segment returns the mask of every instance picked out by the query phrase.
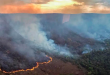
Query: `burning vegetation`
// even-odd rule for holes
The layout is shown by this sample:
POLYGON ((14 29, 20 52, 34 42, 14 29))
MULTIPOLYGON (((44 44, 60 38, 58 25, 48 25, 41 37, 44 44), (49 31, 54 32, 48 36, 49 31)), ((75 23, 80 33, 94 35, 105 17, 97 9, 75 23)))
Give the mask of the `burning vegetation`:
MULTIPOLYGON (((52 61, 52 58, 58 58, 62 60, 61 62, 63 61, 70 62, 76 58, 92 51, 93 50, 103 50, 107 48, 109 48, 109 43, 107 39, 109 38, 109 28, 108 24, 104 24, 106 22, 102 21, 101 20, 102 24, 99 26, 95 24, 99 22, 97 22, 92 19, 94 18, 90 18, 87 16, 89 15, 85 16, 85 14, 81 15, 73 15, 73 18, 70 14, 67 20, 66 18, 66 23, 63 19, 63 23, 62 21, 62 17, 64 20, 65 16, 64 18, 62 14, 44 14, 40 15, 30 14, 32 15, 26 14, 14 14, 8 15, 4 14, 6 15, 0 15, 0 31, 1 29, 0 36, 0 70, 4 72, 5 73, 13 73, 23 71, 31 71, 38 67, 40 64, 44 64, 49 63, 52 61), (94 22, 95 23, 91 25, 91 24, 91 22, 94 22), (104 25, 106 25, 105 29, 104 27, 103 29, 104 25), (89 26, 90 24, 91 26, 90 28, 89 26), (90 19, 89 21, 88 18, 90 19), (80 23, 79 21, 80 19, 80 23), (106 35, 105 33, 106 31, 106 35)), ((105 16, 101 16, 106 18, 108 18, 105 16)), ((83 60, 79 61, 82 62, 83 60)), ((100 18, 97 19, 100 20, 100 18)), ((86 66, 83 64, 82 64, 82 65, 86 66)), ((70 67, 66 66, 67 67, 69 67, 66 70, 70 67)))
POLYGON ((0 21, 0 29, 2 29, 0 35, 0 69, 1 67, 0 71, 3 71, 5 73, 13 73, 23 71, 29 71, 33 70, 39 66, 39 64, 44 64, 48 63, 52 61, 52 58, 47 56, 46 54, 40 51, 39 50, 38 48, 34 48, 27 43, 31 43, 25 39, 14 30, 9 24, 3 16, 1 21, 0 19, 1 23, 0 21))
MULTIPOLYGON (((48 63, 52 61, 52 58, 47 56, 46 57, 44 56, 40 57, 40 58, 39 60, 37 56, 36 59, 37 60, 32 61, 34 60, 30 60, 26 59, 23 55, 20 55, 20 54, 16 52, 11 50, 11 48, 8 48, 10 47, 6 44, 2 44, 4 43, 0 42, 0 58, 1 56, 0 61, 0 67, 1 69, 0 70, 4 72, 5 73, 13 73, 23 71, 29 71, 33 70, 39 66, 39 64, 44 64, 48 63)), ((37 55, 40 55, 38 54, 37 53, 36 51, 36 54, 37 55)), ((4 40, 3 38, 2 40, 4 40)))

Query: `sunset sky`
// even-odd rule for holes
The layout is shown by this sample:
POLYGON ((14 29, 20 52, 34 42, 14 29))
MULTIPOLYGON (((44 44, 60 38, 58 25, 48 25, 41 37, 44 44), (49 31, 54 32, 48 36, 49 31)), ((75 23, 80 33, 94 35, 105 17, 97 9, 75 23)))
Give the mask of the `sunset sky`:
POLYGON ((0 13, 65 13, 69 14, 67 13, 71 14, 84 13, 110 13, 110 0, 0 0, 0 13))

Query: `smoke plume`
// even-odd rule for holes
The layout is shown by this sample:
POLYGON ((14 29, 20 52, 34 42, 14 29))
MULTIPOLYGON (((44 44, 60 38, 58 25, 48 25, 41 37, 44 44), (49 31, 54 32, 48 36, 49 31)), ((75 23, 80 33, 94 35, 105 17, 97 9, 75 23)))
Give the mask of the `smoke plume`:
POLYGON ((110 34, 109 31, 110 33, 109 27, 110 29, 109 22, 109 17, 110 15, 109 14, 103 15, 105 14, 72 14, 70 19, 67 23, 67 24, 64 25, 73 31, 79 34, 84 37, 89 38, 91 38, 102 41, 106 39, 109 39, 110 38, 110 34))
POLYGON ((6 71, 10 71, 18 69, 23 69, 30 68, 36 65, 36 62, 44 62, 49 60, 49 58, 45 56, 48 54, 52 56, 56 55, 59 56, 64 56, 74 57, 78 55, 76 54, 81 54, 89 52, 93 50, 94 49, 104 49, 105 47, 103 41, 110 38, 109 31, 110 33, 109 27, 110 29, 109 22, 109 14, 104 15, 100 14, 73 14, 69 15, 69 14, 63 18, 64 15, 62 14, 41 14, 43 15, 37 14, 9 14, 5 15, 1 14, 0 17, 0 31, 1 29, 0 36, 0 58, 1 56, 0 62, 2 69, 6 71), (86 51, 87 48, 90 51, 86 51), (10 65, 8 64, 9 62, 10 64, 10 65), (15 66, 12 65, 14 64, 15 66), (12 67, 11 69, 9 68, 12 67))

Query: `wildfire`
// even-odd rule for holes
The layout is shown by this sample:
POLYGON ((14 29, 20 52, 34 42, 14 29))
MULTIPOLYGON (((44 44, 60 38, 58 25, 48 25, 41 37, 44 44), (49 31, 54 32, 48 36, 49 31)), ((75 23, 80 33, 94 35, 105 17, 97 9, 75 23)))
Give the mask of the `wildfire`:
MULTIPOLYGON (((9 72, 3 71, 0 69, 0 71, 2 71, 4 73, 14 73, 24 71, 32 71, 37 68, 38 68, 39 64, 46 64, 51 62, 52 61, 52 57, 49 57, 51 59, 47 62, 41 62, 43 63, 36 62, 36 66, 30 69, 22 70, 24 69, 13 71, 9 72)), ((49 56, 45 56, 47 57, 49 56)))

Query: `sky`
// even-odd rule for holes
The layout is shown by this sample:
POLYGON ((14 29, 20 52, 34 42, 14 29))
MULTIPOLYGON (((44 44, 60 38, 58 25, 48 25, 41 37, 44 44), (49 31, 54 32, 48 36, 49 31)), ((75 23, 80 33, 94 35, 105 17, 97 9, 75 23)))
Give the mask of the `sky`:
POLYGON ((110 0, 0 0, 0 13, 59 13, 70 14, 85 13, 110 13, 110 0))

